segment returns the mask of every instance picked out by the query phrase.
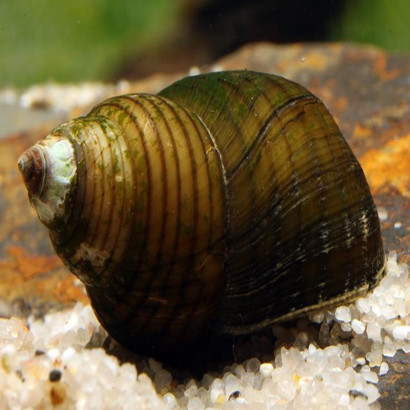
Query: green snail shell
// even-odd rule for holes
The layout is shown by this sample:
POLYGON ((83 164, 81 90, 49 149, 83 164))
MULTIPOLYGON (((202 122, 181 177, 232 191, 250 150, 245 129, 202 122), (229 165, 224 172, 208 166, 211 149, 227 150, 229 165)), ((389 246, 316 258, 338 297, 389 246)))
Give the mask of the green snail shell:
POLYGON ((132 94, 109 99, 96 106, 88 115, 62 124, 20 157, 19 167, 40 220, 48 227, 55 250, 65 263, 85 284, 94 309, 101 323, 115 339, 137 351, 160 351, 184 348, 208 334, 244 334, 257 331, 277 321, 291 319, 317 309, 350 300, 375 286, 383 273, 384 255, 377 212, 361 167, 324 104, 300 85, 278 76, 246 71, 233 71, 207 74, 182 79, 156 95, 132 94))

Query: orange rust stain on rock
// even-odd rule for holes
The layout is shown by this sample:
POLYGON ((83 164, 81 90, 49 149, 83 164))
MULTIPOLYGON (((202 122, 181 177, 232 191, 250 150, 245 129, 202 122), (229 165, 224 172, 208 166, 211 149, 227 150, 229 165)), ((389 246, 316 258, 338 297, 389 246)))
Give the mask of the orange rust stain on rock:
POLYGON ((346 97, 345 96, 341 96, 334 99, 333 106, 338 112, 342 112, 346 109, 348 101, 346 97))
POLYGON ((376 192, 384 186, 389 186, 394 187, 400 191, 402 195, 410 197, 410 163, 409 159, 410 153, 410 133, 400 138, 390 141, 378 150, 374 149, 368 151, 362 156, 359 159, 372 191, 376 192))
POLYGON ((367 127, 359 123, 356 123, 354 126, 353 135, 358 138, 366 138, 371 136, 373 131, 370 127, 367 127))
POLYGON ((83 289, 82 285, 76 285, 76 279, 72 274, 66 278, 58 282, 57 286, 53 291, 54 297, 60 302, 64 304, 67 303, 80 301, 85 304, 89 304, 89 300, 83 289))
POLYGON ((331 88, 327 87, 322 87, 321 92, 321 100, 322 98, 325 102, 328 101, 332 101, 334 97, 333 98, 333 93, 331 88))
POLYGON ((334 65, 335 59, 330 56, 322 51, 312 50, 307 52, 303 56, 305 61, 309 68, 319 71, 324 71, 328 67, 334 65))
POLYGON ((386 54, 382 53, 378 54, 374 61, 374 70, 373 70, 376 76, 377 76, 381 79, 387 81, 389 81, 397 77, 400 73, 401 72, 397 69, 389 70, 387 68, 387 58, 386 54))
POLYGON ((22 278, 25 280, 35 276, 47 273, 63 265, 57 256, 33 255, 29 255, 24 248, 16 246, 11 246, 6 249, 8 253, 11 257, 12 261, 0 261, 0 268, 2 267, 14 269, 20 272, 22 278))

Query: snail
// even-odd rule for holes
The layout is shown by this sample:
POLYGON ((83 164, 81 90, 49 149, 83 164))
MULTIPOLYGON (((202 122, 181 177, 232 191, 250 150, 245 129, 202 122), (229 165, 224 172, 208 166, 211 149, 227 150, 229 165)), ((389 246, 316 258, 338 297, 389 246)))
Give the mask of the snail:
POLYGON ((137 352, 182 351, 208 335, 238 335, 256 332, 278 321, 284 321, 351 300, 373 288, 383 275, 385 260, 377 212, 363 171, 331 115, 322 102, 299 84, 275 75, 246 71, 227 71, 183 78, 155 95, 131 94, 111 98, 95 106, 87 115, 60 125, 21 156, 18 165, 28 191, 30 201, 49 233, 56 252, 70 270, 84 283, 97 317, 114 339, 137 352))

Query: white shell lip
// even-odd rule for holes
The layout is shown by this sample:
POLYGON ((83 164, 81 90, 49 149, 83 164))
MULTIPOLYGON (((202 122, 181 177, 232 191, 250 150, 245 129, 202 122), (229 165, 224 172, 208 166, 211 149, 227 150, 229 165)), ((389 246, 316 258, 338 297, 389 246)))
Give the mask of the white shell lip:
POLYGON ((57 226, 61 226, 61 223, 66 219, 67 211, 67 199, 70 193, 74 190, 76 182, 77 171, 74 148, 68 139, 59 135, 50 134, 45 138, 34 145, 31 149, 40 151, 44 159, 44 180, 41 189, 37 192, 29 192, 30 201, 35 208, 39 218, 49 229, 53 230, 57 226))

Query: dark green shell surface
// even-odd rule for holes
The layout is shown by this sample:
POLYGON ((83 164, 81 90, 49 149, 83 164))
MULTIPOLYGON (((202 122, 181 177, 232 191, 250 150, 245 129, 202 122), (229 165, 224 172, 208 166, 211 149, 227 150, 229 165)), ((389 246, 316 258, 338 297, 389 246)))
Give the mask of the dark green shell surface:
POLYGON ((377 212, 361 167, 327 109, 318 99, 301 86, 278 76, 242 71, 188 77, 163 90, 160 94, 191 110, 206 124, 220 151, 226 178, 227 202, 227 249, 225 267, 225 289, 214 325, 223 332, 244 333, 259 329, 272 322, 331 304, 348 300, 374 286, 380 277, 384 262, 384 255, 377 212))

